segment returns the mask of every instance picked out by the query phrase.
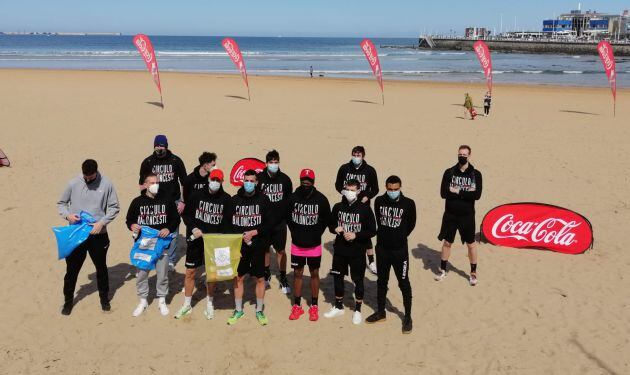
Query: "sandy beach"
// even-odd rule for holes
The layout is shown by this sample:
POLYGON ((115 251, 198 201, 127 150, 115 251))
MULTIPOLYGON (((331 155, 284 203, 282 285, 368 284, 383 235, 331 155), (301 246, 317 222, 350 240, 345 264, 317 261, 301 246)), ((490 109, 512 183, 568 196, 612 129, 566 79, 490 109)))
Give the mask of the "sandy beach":
MULTIPOLYGON (((471 121, 462 119, 464 92, 470 92, 476 105, 481 107, 485 85, 385 81, 385 106, 380 105, 380 91, 373 80, 272 77, 250 76, 251 102, 239 75, 161 73, 165 109, 153 105, 160 98, 147 72, 0 70, 0 147, 12 160, 12 168, 0 168, 0 232, 2 236, 0 271, 4 283, 0 289, 0 374, 228 374, 351 373, 374 374, 630 374, 630 276, 630 256, 623 233, 630 218, 628 148, 629 91, 619 90, 616 119, 609 88, 597 88, 496 85, 491 116, 471 121), (140 319, 130 316, 137 303, 134 279, 128 277, 131 239, 123 219, 130 202, 136 195, 139 163, 151 153, 155 134, 167 134, 170 147, 192 170, 201 151, 217 152, 218 166, 227 172, 240 157, 263 157, 269 149, 279 149, 282 169, 297 183, 300 168, 313 168, 317 174, 316 186, 334 203, 340 199, 333 186, 339 164, 349 161, 351 147, 365 145, 367 161, 376 168, 382 185, 390 173, 402 177, 404 194, 417 200, 419 223, 410 240, 414 330, 411 335, 401 335, 402 299, 393 274, 390 281, 388 320, 381 324, 352 326, 350 314, 334 319, 288 321, 291 300, 280 292, 275 277, 265 299, 270 325, 261 328, 253 317, 253 287, 247 287, 246 317, 234 327, 224 324, 234 306, 230 283, 221 284, 215 303, 219 309, 213 322, 203 318, 203 300, 183 322, 160 316, 155 301, 140 319), (472 289, 466 280, 469 269, 464 247, 457 243, 452 254, 453 271, 442 284, 432 280, 439 263, 439 230, 444 204, 438 193, 443 170, 455 164, 459 144, 472 146, 472 162, 484 175, 484 193, 477 205, 477 223, 491 207, 510 202, 533 201, 565 206, 586 216, 594 225, 595 249, 576 257, 543 251, 501 248, 482 243, 479 247, 479 285, 472 289), (99 307, 94 266, 86 259, 77 285, 78 301, 70 317, 60 315, 65 262, 57 260, 52 226, 63 224, 56 211, 57 199, 68 180, 79 173, 82 160, 96 158, 100 171, 114 182, 121 202, 121 214, 108 228, 112 244, 108 254, 113 311, 104 314, 99 307)), ((327 311, 333 298, 332 277, 327 276, 333 256, 326 251, 322 263, 321 309, 327 311)), ((170 279, 170 307, 173 315, 182 304, 183 259, 170 279)), ((376 308, 376 276, 367 276, 365 318, 376 308)), ((351 286, 347 283, 346 304, 351 305, 351 286)), ((204 298, 204 289, 196 292, 194 302, 204 298)), ((333 235, 324 235, 328 250, 333 235)), ((237 191, 226 183, 228 193, 237 191)))

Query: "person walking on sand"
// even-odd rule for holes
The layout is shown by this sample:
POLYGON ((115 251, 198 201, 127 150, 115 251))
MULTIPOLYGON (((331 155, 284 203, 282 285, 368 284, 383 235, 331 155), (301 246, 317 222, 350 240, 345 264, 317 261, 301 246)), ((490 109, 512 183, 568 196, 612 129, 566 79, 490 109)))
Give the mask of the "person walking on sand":
POLYGON ((73 307, 74 293, 79 273, 88 253, 96 269, 96 277, 102 311, 110 311, 108 271, 106 261, 107 252, 110 244, 106 226, 115 219, 120 210, 118 198, 112 182, 98 171, 98 166, 95 160, 89 159, 82 162, 82 174, 72 179, 68 184, 57 204, 60 215, 71 224, 80 220, 79 213, 85 211, 93 216, 97 221, 93 226, 88 239, 72 252, 66 259, 67 270, 64 279, 63 291, 65 300, 61 313, 65 315, 70 315, 73 307))
POLYGON ((309 73, 310 71, 310 78, 313 78, 313 67, 311 64, 310 68, 309 73))
POLYGON ((446 278, 448 271, 448 260, 450 256, 452 243, 458 230, 462 241, 468 248, 468 255, 470 262, 470 271, 469 284, 474 287, 477 283, 477 253, 475 245, 475 201, 480 199, 482 192, 482 174, 469 163, 471 148, 467 145, 461 145, 458 150, 458 163, 444 172, 441 184, 441 196, 445 201, 445 210, 443 216, 441 228, 438 239, 443 242, 441 253, 441 259, 440 270, 435 277, 435 281, 441 281, 446 278))
POLYGON ((465 113, 469 113, 471 120, 474 120, 477 114, 475 109, 473 103, 471 96, 467 92, 465 95, 465 100, 464 105, 465 109, 465 113))
POLYGON ((484 114, 486 117, 489 116, 492 98, 491 93, 492 92, 488 91, 485 96, 484 99, 484 114))

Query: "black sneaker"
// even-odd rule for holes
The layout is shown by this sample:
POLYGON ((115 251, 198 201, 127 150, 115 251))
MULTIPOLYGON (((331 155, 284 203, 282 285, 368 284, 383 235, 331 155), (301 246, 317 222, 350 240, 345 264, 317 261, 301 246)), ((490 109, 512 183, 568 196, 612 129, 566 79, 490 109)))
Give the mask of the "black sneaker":
POLYGON ((290 294, 291 292, 291 288, 286 277, 282 279, 281 278, 279 285, 280 283, 280 288, 282 293, 285 294, 290 294))
POLYGON ((111 306, 109 301, 106 299, 101 299, 101 306, 103 311, 108 312, 111 310, 111 306))
POLYGON ((411 317, 404 317, 402 327, 402 333, 405 334, 410 334, 413 326, 411 317))
POLYGON ((66 315, 66 316, 71 314, 73 308, 73 304, 71 300, 70 302, 65 302, 62 308, 61 313, 62 315, 66 315))
POLYGON ((366 318, 365 322, 369 324, 377 323, 386 321, 386 313, 384 312, 376 312, 366 318))

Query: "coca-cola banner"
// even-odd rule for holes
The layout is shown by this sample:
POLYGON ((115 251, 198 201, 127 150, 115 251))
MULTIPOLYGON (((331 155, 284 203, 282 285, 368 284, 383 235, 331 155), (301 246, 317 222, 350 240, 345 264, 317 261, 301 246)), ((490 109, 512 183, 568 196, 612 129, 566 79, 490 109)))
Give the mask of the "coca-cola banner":
POLYGON ((488 90, 492 92, 493 83, 492 68, 492 63, 491 54, 489 48, 486 43, 480 40, 480 41, 475 42, 473 47, 484 73, 486 79, 488 90))
POLYGON ((374 75, 376 78, 382 93, 383 105, 384 103, 384 97, 383 93, 384 89, 383 85, 382 72, 377 50, 373 42, 368 39, 364 39, 360 44, 361 48, 365 55, 372 70, 374 75))
POLYGON ((591 223, 583 216, 565 208, 539 203, 514 203, 496 207, 486 214, 483 220, 481 229, 483 235, 490 243, 494 245, 518 248, 528 248, 543 249, 568 254, 581 254, 592 247, 593 239, 593 233, 591 223))
POLYGON ((603 41, 598 44, 598 51, 608 79, 612 91, 614 107, 616 108, 616 93, 617 89, 616 80, 616 65, 613 48, 608 41, 603 41))
POLYGON ((255 158, 244 158, 235 163, 231 171, 230 176, 230 183, 234 186, 243 186, 244 173, 248 170, 252 169, 259 173, 263 171, 266 165, 263 161, 255 158))
POLYGON ((233 62, 241 74, 248 91, 248 99, 250 98, 248 80, 246 68, 242 54, 238 45, 234 39, 230 38, 224 38, 222 41, 222 45, 233 62))
POLYGON ((143 34, 136 34, 133 39, 133 44, 135 45, 146 64, 148 70, 152 76, 160 94, 160 99, 162 104, 162 93, 157 60, 155 54, 155 52, 149 37, 143 34))

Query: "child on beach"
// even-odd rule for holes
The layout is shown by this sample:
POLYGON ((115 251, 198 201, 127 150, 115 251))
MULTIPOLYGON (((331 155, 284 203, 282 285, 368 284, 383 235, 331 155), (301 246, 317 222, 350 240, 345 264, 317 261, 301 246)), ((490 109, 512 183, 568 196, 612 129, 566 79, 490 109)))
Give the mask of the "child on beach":
POLYGON ((465 96, 465 101, 464 105, 465 109, 465 115, 466 113, 470 114, 471 120, 474 120, 477 114, 475 109, 474 108, 473 104, 472 99, 469 94, 470 93, 466 93, 465 96))

